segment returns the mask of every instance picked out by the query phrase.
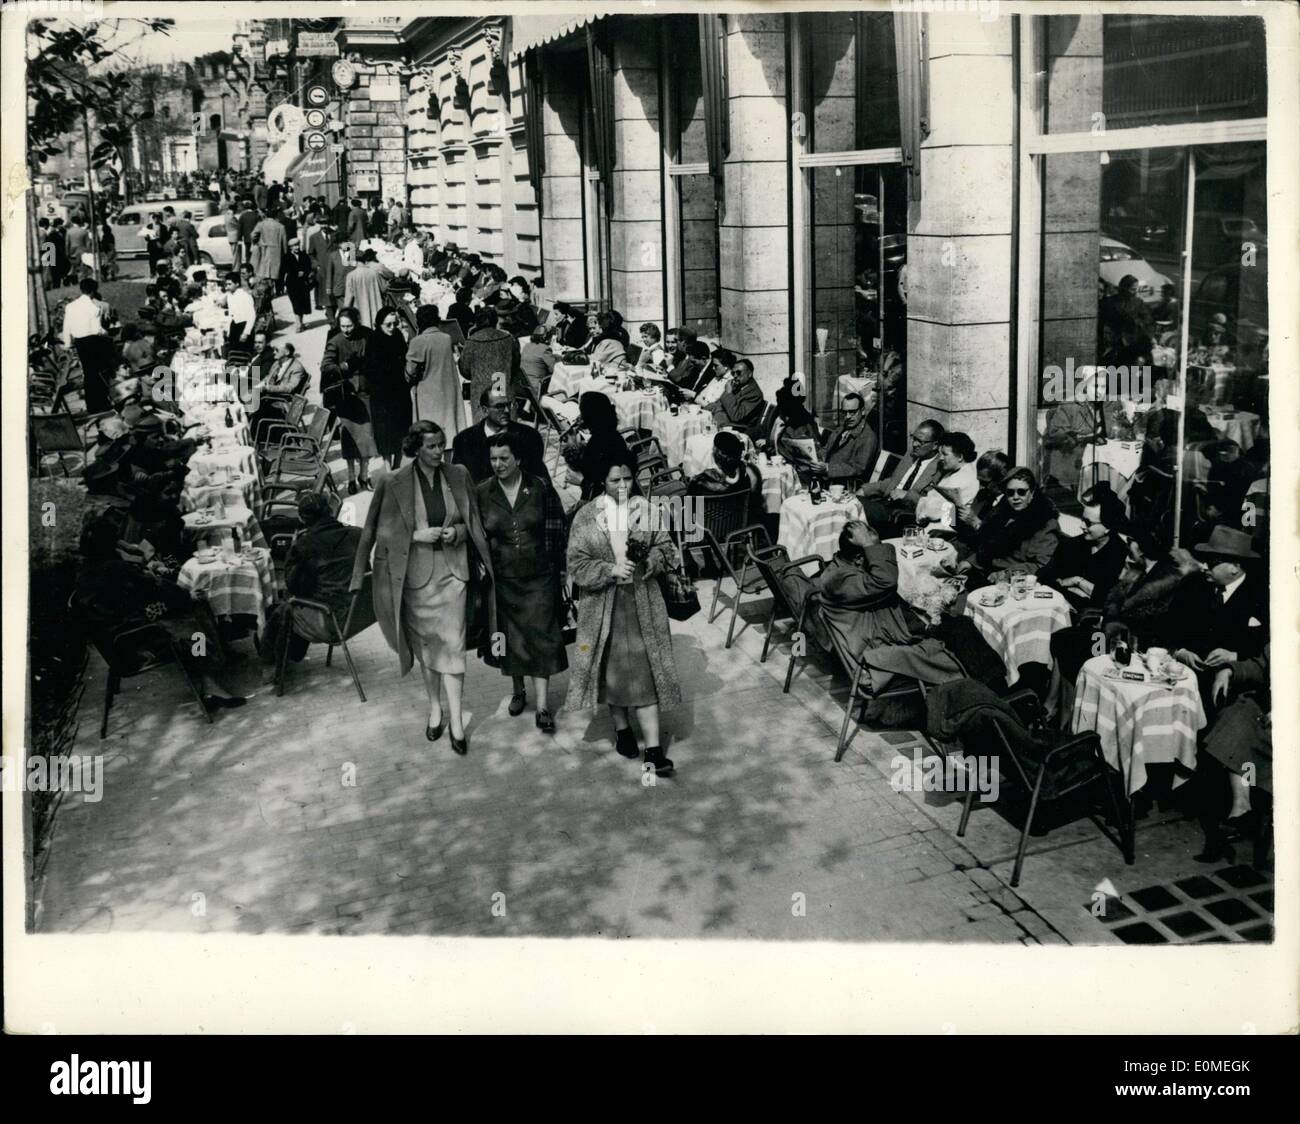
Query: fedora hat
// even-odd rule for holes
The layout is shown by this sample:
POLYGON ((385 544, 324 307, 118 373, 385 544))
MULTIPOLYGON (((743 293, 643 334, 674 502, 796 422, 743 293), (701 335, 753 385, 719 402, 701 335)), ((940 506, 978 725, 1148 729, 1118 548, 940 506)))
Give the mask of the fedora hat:
POLYGON ((1251 538, 1246 532, 1223 526, 1215 526, 1208 541, 1194 547, 1194 552, 1199 555, 1213 556, 1227 558, 1256 559, 1261 557, 1251 549, 1251 538))

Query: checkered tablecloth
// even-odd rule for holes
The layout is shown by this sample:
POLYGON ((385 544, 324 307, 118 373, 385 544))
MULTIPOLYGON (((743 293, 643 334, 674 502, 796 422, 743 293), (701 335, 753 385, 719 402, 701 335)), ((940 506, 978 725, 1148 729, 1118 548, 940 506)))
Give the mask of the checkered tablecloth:
POLYGON ((669 409, 661 407, 655 418, 651 428, 663 451, 670 467, 681 464, 689 477, 711 464, 711 448, 715 424, 711 414, 697 407, 682 405, 674 416, 669 409), (705 461, 698 470, 687 467, 688 451, 693 441, 696 448, 702 442, 705 450, 705 461))
POLYGON ((1259 435, 1261 420, 1258 414, 1248 411, 1234 411, 1230 417, 1219 409, 1202 406, 1202 410, 1210 424, 1219 434, 1236 442, 1244 452, 1250 449, 1255 443, 1259 435))
POLYGON ((1110 656, 1096 656, 1084 663, 1077 680, 1072 722, 1073 732, 1096 731, 1107 762, 1123 774, 1129 795, 1144 787, 1147 777, 1146 765, 1179 762, 1191 769, 1195 769, 1197 732, 1205 727, 1206 719, 1195 675, 1187 670, 1178 684, 1109 679, 1104 674, 1115 666, 1110 656))
POLYGON ((1058 591, 1050 590, 1052 598, 1036 598, 1032 591, 1024 600, 1016 600, 1010 594, 1002 605, 994 607, 981 603, 989 590, 978 590, 968 597, 965 611, 990 645, 1001 657, 1007 670, 1009 686, 1019 680, 1019 666, 1031 662, 1044 664, 1051 668, 1050 637, 1054 632, 1069 626, 1071 620, 1068 603, 1058 591))
POLYGON ((819 505, 813 505, 809 493, 790 495, 780 506, 778 545, 785 547, 790 558, 795 559, 815 554, 829 560, 837 549, 839 534, 844 525, 851 520, 865 520, 865 514, 862 505, 855 495, 836 503, 828 497, 819 505))
POLYGON ((197 599, 205 599, 216 616, 248 615, 256 618, 259 633, 264 629, 267 610, 272 606, 274 595, 274 574, 269 550, 261 548, 239 557, 232 565, 220 555, 216 561, 205 563, 192 556, 182 567, 177 578, 177 584, 197 599))
POLYGON ((951 543, 938 538, 928 538, 927 542, 942 543, 942 550, 930 550, 926 542, 917 545, 906 544, 902 536, 884 542, 894 547, 898 570, 898 593, 902 599, 913 605, 919 605, 924 596, 938 592, 943 582, 932 574, 932 570, 944 562, 951 565, 957 560, 957 550, 951 543))
POLYGON ((191 473, 210 473, 213 468, 225 467, 238 474, 258 477, 258 468, 253 448, 242 445, 222 445, 224 446, 196 450, 189 459, 188 468, 191 473))
POLYGON ((201 518, 205 513, 200 511, 193 511, 182 516, 186 529, 194 532, 199 541, 220 544, 234 529, 238 529, 242 544, 250 544, 261 549, 267 546, 261 527, 253 511, 245 506, 227 506, 225 517, 218 519, 209 517, 206 521, 201 518))

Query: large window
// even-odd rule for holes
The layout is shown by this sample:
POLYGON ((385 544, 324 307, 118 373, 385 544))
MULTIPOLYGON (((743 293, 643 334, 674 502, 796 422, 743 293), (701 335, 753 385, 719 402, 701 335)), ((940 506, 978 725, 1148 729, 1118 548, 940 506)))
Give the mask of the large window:
POLYGON ((680 324, 692 328, 698 335, 715 336, 719 334, 719 243, 715 182, 709 173, 698 21, 697 16, 670 16, 664 20, 662 41, 664 89, 667 105, 666 150, 669 236, 673 243, 668 264, 673 273, 669 287, 668 317, 670 326, 680 324))
POLYGON ((893 13, 808 13, 795 19, 796 103, 795 142, 801 185, 795 222, 796 236, 806 241, 799 256, 796 314, 807 326, 796 349, 799 363, 811 377, 810 398, 823 418, 832 421, 846 393, 862 393, 884 449, 906 452, 906 276, 908 204, 907 175, 901 164, 899 105, 893 13))
POLYGON ((1238 67, 1263 82, 1262 34, 1258 20, 1052 16, 1036 22, 1045 79, 1044 122, 1077 129, 1066 146, 1056 141, 1036 166, 1042 192, 1032 423, 1033 459, 1058 507, 1077 511, 1079 496, 1099 482, 1109 483, 1125 502, 1135 523, 1154 532, 1164 545, 1200 543, 1215 523, 1258 531, 1269 459, 1266 161, 1263 140, 1239 139, 1254 130, 1262 137, 1263 123, 1224 124, 1263 107, 1255 88, 1219 74, 1220 67, 1238 67), (1147 73, 1133 60, 1149 58, 1158 45, 1174 62, 1147 73), (1175 136, 1159 126, 1182 126, 1175 136))

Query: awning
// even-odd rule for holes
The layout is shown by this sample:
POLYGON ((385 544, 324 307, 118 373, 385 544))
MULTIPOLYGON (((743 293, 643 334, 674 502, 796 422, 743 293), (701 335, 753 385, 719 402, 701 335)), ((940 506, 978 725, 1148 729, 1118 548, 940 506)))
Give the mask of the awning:
POLYGON ((520 57, 532 48, 556 41, 603 17, 600 13, 578 15, 572 13, 563 15, 541 16, 515 16, 512 20, 512 34, 511 57, 520 57))

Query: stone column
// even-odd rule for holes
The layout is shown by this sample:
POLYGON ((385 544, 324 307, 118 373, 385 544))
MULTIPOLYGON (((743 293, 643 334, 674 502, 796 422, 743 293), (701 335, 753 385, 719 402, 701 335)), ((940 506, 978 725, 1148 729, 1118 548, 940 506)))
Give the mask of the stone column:
POLYGON ((1009 15, 987 23, 973 13, 929 13, 930 103, 932 130, 921 151, 923 198, 910 207, 907 264, 908 331, 906 365, 909 428, 932 416, 951 429, 967 432, 979 449, 1007 449, 1010 394, 1013 181, 1011 144, 1015 109, 1009 15))
POLYGON ((580 300, 586 297, 582 196, 583 186, 581 152, 580 90, 578 83, 586 81, 585 57, 574 55, 579 62, 563 62, 557 52, 547 51, 543 70, 545 170, 543 180, 542 214, 545 292, 549 300, 580 300))
POLYGON ((471 249, 488 261, 507 268, 504 233, 505 193, 505 166, 502 152, 506 139, 502 100, 498 94, 489 93, 488 86, 492 58, 487 41, 479 37, 466 49, 471 105, 469 137, 473 158, 471 174, 467 176, 467 217, 471 249))
POLYGON ((663 269, 662 178, 660 174, 660 123, 658 21, 652 18, 626 23, 627 30, 616 37, 613 62, 615 155, 613 179, 614 210, 610 222, 612 306, 623 315, 630 335, 635 339, 637 325, 650 320, 663 326, 663 269))
POLYGON ((510 174, 506 189, 513 197, 513 246, 510 251, 514 264, 514 269, 532 283, 542 270, 541 243, 541 221, 536 198, 530 179, 523 111, 523 63, 517 59, 508 69, 511 86, 511 116, 507 126, 510 148, 510 174))
POLYGON ((757 378, 769 400, 790 370, 789 311, 790 261, 788 233, 788 185, 787 170, 789 127, 786 108, 785 28, 783 15, 726 15, 730 151, 726 159, 724 207, 719 217, 721 343, 753 362, 757 378))
POLYGON ((439 123, 437 118, 428 118, 427 111, 432 73, 416 73, 411 79, 407 110, 409 211, 412 224, 419 229, 435 229, 438 222, 439 173, 438 144, 439 123))
POLYGON ((442 180, 440 197, 441 229, 443 240, 453 242, 461 249, 468 249, 469 239, 465 200, 467 163, 469 158, 467 111, 454 108, 455 86, 461 71, 459 52, 452 52, 438 67, 439 87, 442 109, 442 180))

